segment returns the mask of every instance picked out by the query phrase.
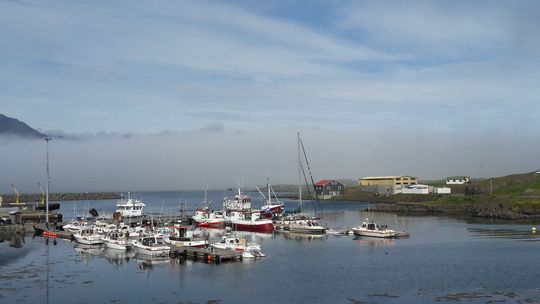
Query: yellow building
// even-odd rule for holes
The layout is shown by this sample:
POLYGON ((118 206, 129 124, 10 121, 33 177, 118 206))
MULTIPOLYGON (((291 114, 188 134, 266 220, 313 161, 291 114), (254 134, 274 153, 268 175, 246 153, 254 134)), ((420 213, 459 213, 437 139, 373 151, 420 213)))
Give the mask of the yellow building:
POLYGON ((358 180, 358 184, 361 186, 396 186, 411 185, 418 184, 418 178, 411 176, 379 176, 375 177, 365 177, 358 180))

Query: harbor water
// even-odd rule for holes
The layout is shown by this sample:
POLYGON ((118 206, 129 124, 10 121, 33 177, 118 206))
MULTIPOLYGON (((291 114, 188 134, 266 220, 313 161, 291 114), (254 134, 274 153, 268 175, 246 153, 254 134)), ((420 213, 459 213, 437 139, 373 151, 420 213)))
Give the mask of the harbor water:
MULTIPOLYGON (((150 260, 130 252, 121 252, 93 247, 83 247, 67 240, 27 236, 21 239, 7 239, 0 243, 0 303, 423 303, 463 301, 467 303, 535 303, 540 299, 539 262, 540 236, 531 231, 532 223, 495 222, 488 220, 477 221, 433 216, 407 216, 384 213, 369 213, 377 222, 410 233, 412 237, 404 239, 380 239, 333 235, 319 236, 275 232, 268 234, 239 232, 240 236, 261 245, 266 257, 253 260, 217 264, 170 259, 150 260)), ((154 192, 131 194, 147 204, 145 211, 154 214, 174 214, 182 207, 192 212, 203 199, 201 192, 154 192)), ((319 223, 335 229, 344 229, 359 225, 366 216, 367 204, 352 202, 323 202, 324 213, 319 223)), ((100 213, 113 213, 116 200, 61 202, 61 212, 66 220, 93 207, 100 213)), ((210 192, 211 208, 220 209, 224 191, 210 192)), ((213 229, 204 231, 211 240, 218 241, 225 231, 213 229)), ((296 208, 297 201, 285 200, 286 209, 296 208)))

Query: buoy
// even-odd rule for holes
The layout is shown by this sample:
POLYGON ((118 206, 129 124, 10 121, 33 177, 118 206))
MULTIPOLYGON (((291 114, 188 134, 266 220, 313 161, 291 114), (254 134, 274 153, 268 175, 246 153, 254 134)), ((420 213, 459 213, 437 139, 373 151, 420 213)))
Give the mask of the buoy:
POLYGON ((536 228, 534 225, 531 229, 531 230, 534 234, 536 232, 536 228))
POLYGON ((212 260, 212 256, 210 255, 208 255, 207 260, 210 261, 212 260))

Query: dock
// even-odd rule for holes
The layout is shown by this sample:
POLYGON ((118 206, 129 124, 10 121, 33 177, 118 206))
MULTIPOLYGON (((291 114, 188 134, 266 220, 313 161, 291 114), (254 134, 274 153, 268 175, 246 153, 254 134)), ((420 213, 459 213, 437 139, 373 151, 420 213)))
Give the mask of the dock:
POLYGON ((231 261, 242 260, 242 253, 234 251, 215 248, 210 247, 208 248, 184 247, 170 246, 170 256, 177 258, 190 259, 196 261, 209 262, 213 262, 217 264, 226 261, 231 261))

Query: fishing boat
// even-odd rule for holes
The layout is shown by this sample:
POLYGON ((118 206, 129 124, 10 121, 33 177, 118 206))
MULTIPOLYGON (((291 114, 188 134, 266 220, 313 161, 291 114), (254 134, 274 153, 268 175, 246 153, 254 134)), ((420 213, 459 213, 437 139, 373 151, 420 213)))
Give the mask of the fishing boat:
POLYGON ((129 237, 129 234, 124 234, 123 232, 119 231, 112 231, 114 232, 110 232, 107 236, 102 237, 102 239, 106 247, 107 248, 119 250, 125 250, 129 249, 132 245, 132 241, 129 237))
POLYGON ((226 224, 226 220, 223 212, 211 210, 210 207, 211 202, 207 200, 207 188, 205 188, 205 197, 203 202, 201 203, 202 207, 197 209, 196 210, 194 216, 192 217, 196 227, 209 228, 223 228, 226 224))
POLYGON ((324 234, 326 231, 326 227, 320 226, 315 219, 306 219, 304 220, 296 220, 289 221, 288 225, 285 225, 284 230, 288 230, 292 233, 317 234, 324 234))
POLYGON ((359 236, 375 237, 384 238, 395 238, 397 235, 395 230, 390 229, 385 225, 379 225, 375 223, 372 219, 365 219, 360 226, 352 228, 354 235, 359 236))
POLYGON ((101 235, 93 228, 86 228, 78 231, 74 234, 74 238, 76 241, 78 243, 86 245, 96 245, 103 244, 102 235, 101 235))
POLYGON ((231 198, 229 197, 225 197, 223 203, 223 208, 225 211, 229 211, 250 210, 251 208, 251 197, 242 193, 241 188, 238 188, 238 194, 231 198))
POLYGON ((193 235, 193 231, 189 230, 187 226, 169 226, 170 231, 168 235, 164 237, 164 242, 173 245, 177 247, 191 247, 204 248, 208 247, 208 241, 206 238, 196 237, 193 235))
POLYGON ((230 211, 228 219, 231 225, 232 229, 236 230, 269 233, 273 232, 274 228, 272 219, 264 218, 261 214, 261 212, 255 211, 230 211))
POLYGON ((257 186, 257 189, 264 199, 264 203, 261 207, 261 212, 265 218, 273 218, 278 216, 282 214, 284 210, 284 204, 278 198, 270 184, 268 176, 267 178, 267 186, 266 184, 267 192, 266 196, 257 186), (271 198, 273 193, 274 198, 275 199, 271 198))
POLYGON ((165 243, 163 237, 159 237, 154 235, 155 236, 146 236, 132 242, 132 245, 138 254, 141 254, 146 256, 157 257, 164 257, 169 256, 170 249, 169 245, 165 243))
POLYGON ((245 240, 247 239, 240 239, 235 236, 226 235, 228 236, 223 236, 219 242, 211 244, 211 247, 221 249, 234 251, 242 253, 242 258, 251 258, 262 257, 266 256, 261 252, 261 246, 256 243, 250 243, 245 240))
POLYGON ((81 230, 91 228, 91 225, 85 220, 81 218, 76 218, 78 219, 73 219, 70 223, 62 226, 62 229, 69 232, 74 233, 76 233, 81 230))
POLYGON ((143 212, 142 214, 143 209, 146 205, 141 201, 136 199, 131 198, 130 193, 129 191, 128 194, 128 198, 127 200, 122 198, 121 200, 117 202, 116 208, 116 212, 120 213, 123 217, 139 217, 143 216, 143 212))

